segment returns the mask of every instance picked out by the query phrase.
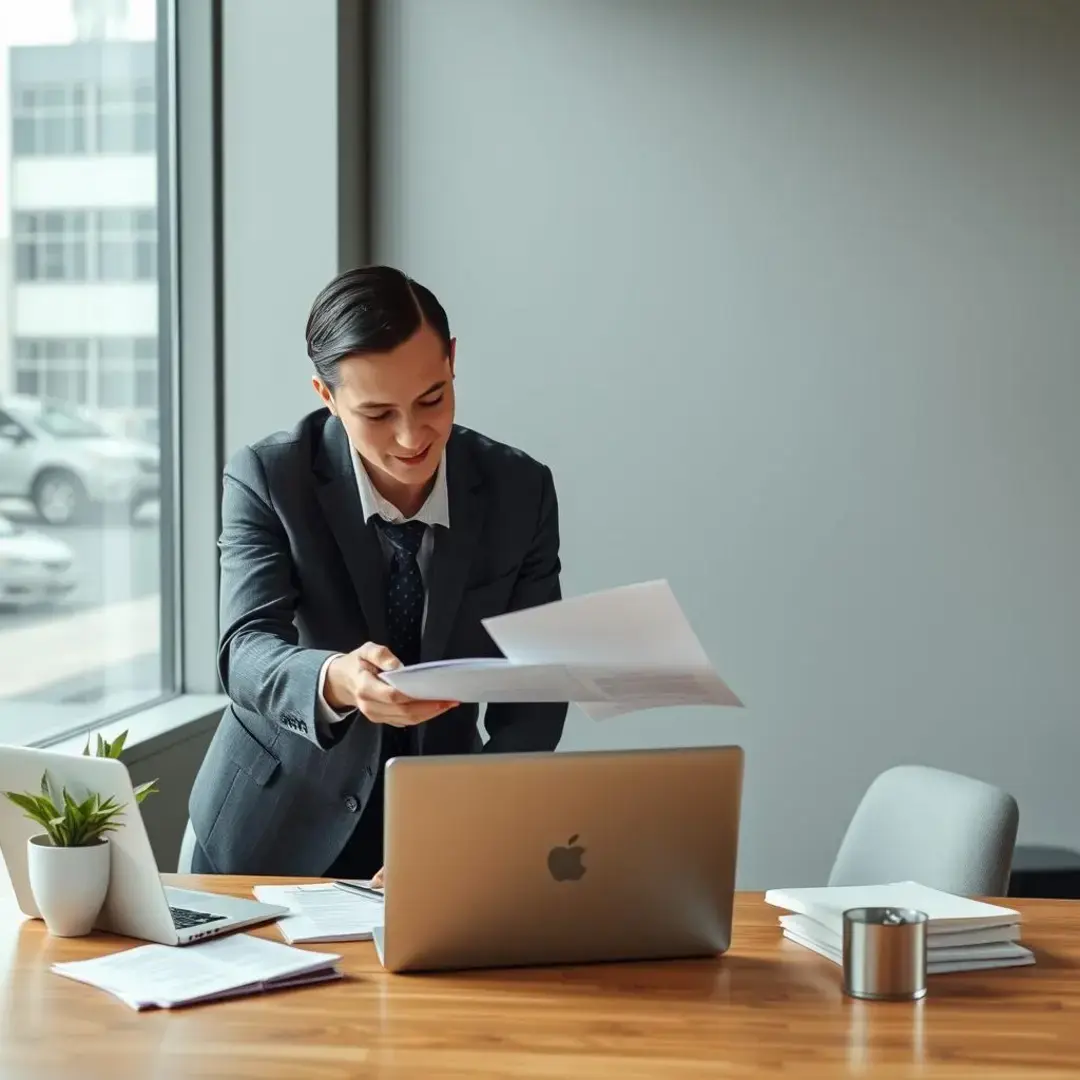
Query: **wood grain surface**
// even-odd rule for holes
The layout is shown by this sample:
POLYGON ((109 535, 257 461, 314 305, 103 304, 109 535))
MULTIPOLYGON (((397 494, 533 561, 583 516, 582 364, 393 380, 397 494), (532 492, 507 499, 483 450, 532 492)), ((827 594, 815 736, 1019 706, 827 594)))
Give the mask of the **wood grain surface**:
MULTIPOLYGON (((381 970, 370 942, 311 946, 344 954, 345 978, 337 983, 163 1012, 137 1013, 108 994, 50 973, 50 962, 91 957, 139 943, 100 935, 75 940, 51 939, 40 922, 22 919, 8 899, 0 926, 3 1002, 0 1036, 0 1076, 170 1080, 174 1078, 229 1077, 256 1080, 341 1080, 348 1077, 424 1078, 569 1077, 659 1080, 669 1077, 842 1077, 1003 1078, 1080 1076, 1080 903, 1044 900, 1012 901, 1025 915, 1024 941, 1038 953, 1031 968, 932 977, 928 997, 919 1004, 856 1002, 842 995, 839 967, 781 938, 775 909, 766 906, 760 894, 739 894, 731 952, 716 961, 652 963, 429 975, 389 975, 381 970)), ((172 878, 173 883, 249 896, 253 878, 172 878)), ((253 932, 281 940, 274 926, 253 932)))

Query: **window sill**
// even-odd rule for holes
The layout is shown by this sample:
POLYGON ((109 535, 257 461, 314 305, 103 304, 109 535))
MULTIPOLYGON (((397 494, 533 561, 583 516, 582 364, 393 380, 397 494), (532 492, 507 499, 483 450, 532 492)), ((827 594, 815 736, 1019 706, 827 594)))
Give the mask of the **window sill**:
MULTIPOLYGON (((211 732, 215 729, 228 700, 224 695, 201 695, 189 694, 179 696, 95 728, 88 735, 92 739, 99 733, 106 739, 112 740, 125 730, 129 732, 122 758, 126 763, 130 764, 159 753, 176 744, 211 732)), ((48 749, 80 754, 87 743, 88 734, 84 731, 77 735, 65 737, 48 744, 48 749)))

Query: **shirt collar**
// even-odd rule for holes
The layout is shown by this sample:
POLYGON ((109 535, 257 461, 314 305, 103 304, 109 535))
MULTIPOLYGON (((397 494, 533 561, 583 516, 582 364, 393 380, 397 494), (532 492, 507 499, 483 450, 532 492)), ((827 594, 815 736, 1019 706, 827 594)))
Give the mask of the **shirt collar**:
POLYGON ((450 528, 445 451, 440 461, 432 490, 418 512, 411 518, 407 518, 391 503, 377 491, 359 454, 353 449, 352 459, 361 501, 365 524, 378 515, 391 524, 401 524, 408 520, 417 520, 429 526, 439 525, 450 528))

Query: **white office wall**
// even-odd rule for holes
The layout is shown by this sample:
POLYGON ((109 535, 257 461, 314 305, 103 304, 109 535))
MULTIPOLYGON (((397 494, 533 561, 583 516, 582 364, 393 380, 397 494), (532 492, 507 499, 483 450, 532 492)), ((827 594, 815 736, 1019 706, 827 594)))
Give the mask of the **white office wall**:
POLYGON ((631 2, 627 0, 398 0, 377 5, 375 254, 426 281, 446 303, 459 341, 460 418, 552 464, 561 499, 566 591, 574 593, 656 576, 668 576, 716 664, 748 704, 745 713, 674 709, 596 725, 575 718, 564 744, 569 748, 739 742, 747 750, 741 885, 822 881, 856 800, 876 772, 901 760, 927 762, 1000 782, 1020 799, 1023 838, 1080 845, 1080 707, 1076 653, 1080 632, 1080 361, 1080 64, 1080 5, 1043 2, 631 2))

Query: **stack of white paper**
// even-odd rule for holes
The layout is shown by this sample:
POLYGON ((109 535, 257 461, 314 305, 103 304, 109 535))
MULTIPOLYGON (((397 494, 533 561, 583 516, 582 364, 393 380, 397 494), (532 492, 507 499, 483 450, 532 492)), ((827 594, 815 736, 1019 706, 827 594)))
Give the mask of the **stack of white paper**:
POLYGON ((842 964, 843 912, 851 908, 882 907, 913 909, 927 913, 927 974, 936 974, 1032 964, 1036 959, 1031 951, 1018 943, 1021 935, 1021 915, 1017 911, 940 891, 911 881, 877 885, 770 890, 765 895, 766 902, 791 913, 778 918, 785 937, 816 952, 835 963, 842 964))
POLYGON ((370 940, 376 927, 382 924, 384 909, 383 901, 352 891, 347 891, 332 884, 314 884, 295 886, 256 885, 252 890, 257 900, 265 903, 282 905, 289 909, 290 914, 278 920, 276 925, 288 943, 370 940))
POLYGON ((339 955, 306 951, 250 935, 238 934, 183 947, 150 944, 89 960, 52 964, 52 972, 106 990, 134 1009, 170 1008, 218 999, 316 983, 340 978, 339 955))
POLYGON ((381 675, 384 680, 416 699, 473 702, 574 702, 595 719, 662 706, 711 704, 736 707, 742 704, 716 672, 666 581, 654 581, 568 599, 483 620, 483 625, 504 656, 496 659, 456 659, 418 664, 381 675))

